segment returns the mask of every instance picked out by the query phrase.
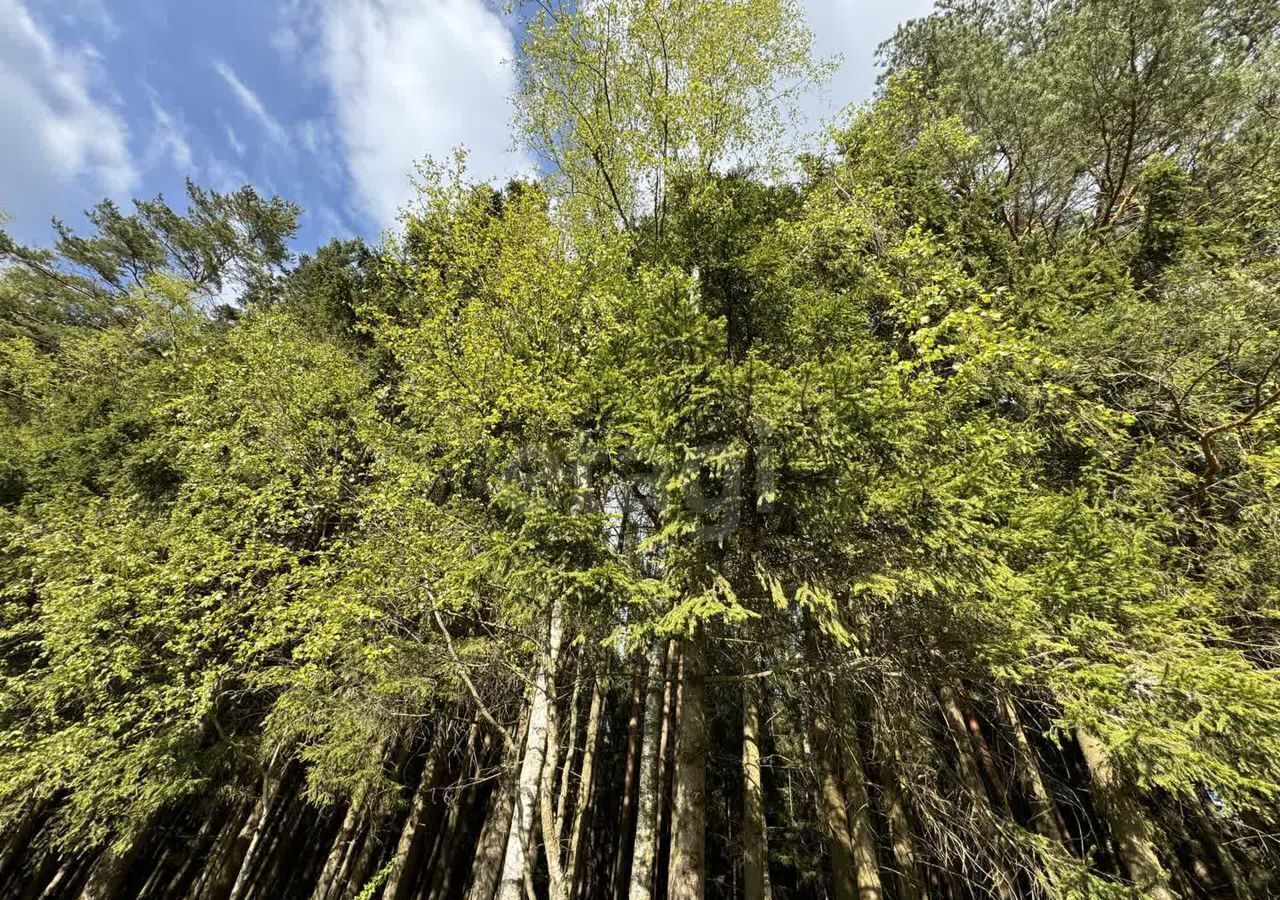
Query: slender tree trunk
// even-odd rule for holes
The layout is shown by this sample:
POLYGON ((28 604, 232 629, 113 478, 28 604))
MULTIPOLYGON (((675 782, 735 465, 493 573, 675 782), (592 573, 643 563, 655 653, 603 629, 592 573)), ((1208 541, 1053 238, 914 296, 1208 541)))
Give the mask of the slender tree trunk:
POLYGON ((633 690, 627 735, 627 749, 624 772, 621 824, 613 849, 614 855, 610 895, 616 900, 621 900, 628 882, 631 854, 626 850, 634 841, 636 797, 640 759, 641 722, 644 714, 645 680, 644 675, 637 675, 633 681, 633 690))
MULTIPOLYGON (((580 666, 575 675, 569 708, 570 714, 563 764, 561 768, 556 805, 555 822, 561 824, 565 822, 568 811, 568 801, 572 788, 571 776, 577 752, 577 742, 581 684, 583 680, 580 666)), ((562 836, 557 834, 557 839, 562 836)))
POLYGON ((333 841, 323 869, 311 895, 311 900, 325 900, 330 896, 339 880, 339 875, 360 825, 360 804, 353 799, 349 804, 338 832, 333 841))
POLYGON ((903 772, 898 750, 897 736, 891 731, 882 703, 874 706, 873 722, 876 734, 876 742, 882 747, 884 759, 883 795, 895 865, 900 900, 926 900, 925 890, 916 856, 912 827, 902 784, 903 772))
POLYGON ((1120 783, 1106 748, 1088 732, 1077 728, 1077 739, 1091 777, 1096 796, 1115 838, 1120 857, 1131 880, 1153 900, 1174 900, 1174 895, 1167 885, 1167 876, 1159 861, 1152 835, 1152 827, 1136 801, 1120 783))
POLYGON ((1202 793, 1200 799, 1201 807, 1197 811, 1199 821, 1207 842, 1216 856, 1237 900, 1253 900, 1253 893, 1246 874, 1241 871, 1238 864, 1229 847, 1224 840, 1221 828, 1219 824, 1217 811, 1210 806, 1206 797, 1202 793))
POLYGON ((447 735, 450 729, 442 723, 433 737, 431 746, 392 857, 391 867, 381 893, 383 900, 398 900, 408 892, 408 874, 418 841, 423 819, 430 805, 430 793, 441 777, 447 753, 447 735))
POLYGON ((190 893, 191 897, 207 900, 217 895, 219 881, 225 885, 221 890, 229 890, 229 886, 233 881, 235 874, 224 861, 230 852, 245 818, 252 813, 252 807, 248 803, 235 804, 225 821, 210 850, 209 855, 190 893))
POLYGON ((597 757, 601 720, 605 703, 604 679, 597 674, 592 693, 578 794, 578 801, 572 829, 566 871, 568 897, 578 896, 585 854, 583 841, 587 838, 594 811, 595 762, 597 757))
MULTIPOLYGON (((955 690, 951 684, 944 682, 937 690, 945 720, 951 731, 957 751, 958 771, 964 791, 976 808, 978 826, 989 840, 995 839, 994 818, 989 799, 975 756, 967 720, 960 706, 955 690)), ((1001 864, 995 863, 992 868, 991 875, 997 895, 1003 900, 1012 900, 1016 895, 1013 879, 1001 864)))
POLYGON ((118 897, 137 853, 138 843, 136 842, 126 850, 117 851, 109 847, 103 850, 94 864, 80 893, 80 900, 113 900, 118 897))
POLYGON ((652 897, 659 821, 659 795, 661 791, 660 761, 664 735, 659 733, 663 730, 667 704, 662 703, 665 697, 669 702, 669 685, 661 640, 655 640, 648 655, 648 682, 642 740, 635 834, 631 862, 628 896, 629 900, 648 900, 652 897))
POLYGON ((857 900, 856 858, 849 823, 847 802, 844 789, 838 774, 838 748, 826 715, 815 707, 812 726, 814 749, 820 768, 820 789, 829 850, 834 900, 857 900))
MULTIPOLYGON (((263 777, 262 795, 259 804, 254 808, 261 811, 252 823, 252 831, 240 854, 239 870, 230 893, 231 900, 242 900, 251 886, 250 881, 258 851, 270 827, 275 821, 277 802, 283 782, 283 773, 276 772, 274 765, 269 766, 263 777)), ((237 850, 244 837, 244 830, 237 841, 237 850)))
POLYGON ((958 690, 956 695, 964 701, 963 709, 967 729, 978 759, 981 763, 995 803, 1006 814, 1010 813, 1007 789, 988 742, 982 730, 981 725, 972 703, 962 690, 958 690))
MULTIPOLYGON (((549 707, 547 663, 545 659, 540 663, 535 680, 531 701, 527 744, 517 784, 515 805, 498 887, 498 900, 520 900, 525 875, 530 865, 529 844, 538 805, 538 797, 543 766, 546 756, 549 707)), ((550 644, 557 649, 562 638, 562 628, 560 602, 558 598, 552 604, 550 619, 550 644)))
POLYGON ((45 803, 32 803, 19 822, 13 827, 5 838, 3 851, 0 855, 0 886, 2 886, 22 863, 26 855, 25 851, 41 824, 45 811, 45 803))
POLYGON ((521 716, 517 734, 513 744, 504 749, 503 770, 490 796, 487 813, 474 853, 472 882, 467 900, 493 900, 500 879, 505 851, 513 818, 519 769, 515 763, 523 758, 524 748, 527 744, 529 720, 527 707, 521 716))
POLYGON ((1065 831, 1062 827, 1059 813, 1049 792, 1044 783, 1037 758, 1024 729, 1014 701, 1008 694, 1003 693, 997 698, 997 703, 1016 751, 1016 772, 1031 811, 1031 823, 1039 834, 1060 846, 1067 847, 1065 831))
MULTIPOLYGON (((53 875, 49 880, 37 900, 51 900, 61 895, 64 884, 69 887, 75 880, 79 873, 81 866, 80 860, 74 858, 58 864, 53 875)), ((79 897, 84 898, 88 896, 83 889, 79 897)), ((92 872, 89 878, 92 879, 92 872)))
POLYGON ((761 729, 760 716, 762 685, 758 678, 746 677, 743 682, 743 751, 742 760, 744 779, 744 867, 745 900, 771 900, 772 896, 769 874, 767 833, 761 762, 761 729))
POLYGON ((705 789, 707 745, 708 741, 705 707, 705 634, 699 634, 684 641, 679 713, 680 723, 676 759, 670 860, 668 875, 668 900, 702 900, 705 893, 705 789))
POLYGON ((840 731, 843 747, 844 781, 849 808, 849 826, 854 852, 855 872, 860 900, 882 900, 883 888, 880 877, 875 835, 873 826, 861 744, 858 734, 858 725, 848 693, 838 688, 837 707, 840 711, 843 727, 840 731))
MULTIPOLYGON (((453 885, 457 882, 459 875, 467 869, 460 855, 464 850, 472 811, 477 803, 479 792, 472 786, 465 791, 464 797, 455 809, 451 810, 451 816, 456 812, 456 817, 451 820, 454 824, 451 830, 445 863, 441 870, 441 877, 438 883, 433 883, 428 900, 447 900, 451 895, 453 885)), ((479 777, 480 769, 478 764, 472 780, 479 777)))
POLYGON ((563 824, 555 815, 555 799, 553 795, 559 745, 557 695, 557 668, 559 657, 560 641, 553 624, 550 649, 545 660, 547 704, 547 729, 545 757, 540 778, 538 799, 542 834, 548 873, 548 900, 567 900, 570 886, 566 880, 562 864, 562 842, 563 824))

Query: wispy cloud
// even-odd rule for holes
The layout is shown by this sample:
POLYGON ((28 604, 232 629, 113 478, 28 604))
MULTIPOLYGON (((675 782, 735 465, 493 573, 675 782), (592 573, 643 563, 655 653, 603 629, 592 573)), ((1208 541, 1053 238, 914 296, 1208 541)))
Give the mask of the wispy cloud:
POLYGON ((6 149, 0 156, 0 203, 20 219, 42 219, 55 206, 51 198, 76 194, 85 189, 122 195, 134 187, 139 178, 129 149, 128 131, 119 111, 96 90, 98 66, 90 49, 61 47, 39 24, 21 0, 0 0, 0 74, 0 141, 6 149))
POLYGON ((186 136, 186 128, 167 110, 161 104, 157 96, 153 93, 150 100, 153 124, 145 155, 147 164, 152 165, 161 160, 166 160, 185 175, 191 175, 193 171, 193 153, 186 136))
MULTIPOLYGON (((470 149, 470 169, 479 178, 504 178, 532 168, 526 156, 511 151, 509 98, 514 88, 514 74, 508 62, 515 54, 514 40, 502 16, 482 0, 315 0, 314 5, 298 3, 299 21, 319 22, 321 73, 333 96, 337 142, 356 187, 356 203, 380 224, 388 226, 413 193, 408 177, 414 162, 428 154, 442 159, 460 144, 470 149)), ((311 29, 299 28, 295 42, 311 29)))
POLYGON ((225 135, 229 144, 234 152, 238 157, 243 157, 246 149, 244 145, 233 128, 229 125, 225 125, 225 135))
POLYGON ((214 62, 214 68, 230 88, 239 103, 260 125, 273 141, 283 146, 288 144, 288 133, 278 120, 270 114, 256 93, 243 82, 229 65, 220 60, 214 62))

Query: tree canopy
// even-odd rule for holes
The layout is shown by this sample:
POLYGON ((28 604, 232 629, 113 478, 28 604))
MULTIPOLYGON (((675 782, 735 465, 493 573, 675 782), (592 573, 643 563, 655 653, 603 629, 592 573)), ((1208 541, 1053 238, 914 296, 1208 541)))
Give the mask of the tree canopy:
POLYGON ((299 257, 290 249, 300 209, 282 198, 190 188, 184 212, 158 198, 91 209, 85 235, 59 222, 47 250, 0 240, 0 892, 18 898, 617 900, 1259 898, 1280 894, 1280 296, 1280 6, 1272 0, 963 0, 903 25, 885 46, 875 98, 846 112, 818 154, 785 157, 792 100, 826 71, 793 0, 537 0, 519 53, 516 135, 549 162, 546 177, 494 187, 468 178, 464 156, 419 167, 420 195, 381 245, 339 239, 299 257))

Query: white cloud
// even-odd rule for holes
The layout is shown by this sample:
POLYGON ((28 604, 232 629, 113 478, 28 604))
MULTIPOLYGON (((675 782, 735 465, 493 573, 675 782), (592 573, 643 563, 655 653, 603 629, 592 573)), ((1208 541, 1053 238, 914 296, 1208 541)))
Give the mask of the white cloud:
POLYGON ((226 125, 225 130, 226 138, 234 153, 239 157, 243 157, 245 153, 245 147, 235 131, 230 125, 226 125))
POLYGON ((106 6, 104 0, 43 0, 42 5, 52 12, 56 11, 65 22, 95 29, 108 40, 115 40, 123 31, 106 6))
POLYGON ((513 38, 499 14, 479 0, 326 0, 321 15, 321 74, 333 92, 338 136, 362 207, 384 226, 413 195, 408 178, 413 163, 425 155, 445 159, 456 146, 465 145, 470 153, 470 172, 478 178, 503 178, 529 169, 527 158, 511 149, 509 97, 514 87, 514 74, 508 62, 516 54, 513 38))
POLYGON ((193 156, 191 147, 186 137, 186 129, 178 120, 161 105, 157 97, 153 95, 150 102, 154 124, 144 157, 149 166, 167 159, 181 174, 189 175, 193 174, 193 156))
POLYGON ((0 203, 27 232, 57 206, 56 198, 80 197, 84 190, 121 196, 137 184, 138 176, 129 151, 127 129, 116 109, 95 95, 96 55, 90 48, 71 49, 57 45, 20 0, 0 0, 0 98, 0 143, 6 148, 0 155, 0 203))
POLYGON ((227 84, 245 111, 258 121, 261 126, 275 143, 287 146, 288 140, 287 132, 277 119, 271 115, 255 92, 247 86, 225 62, 215 60, 214 68, 227 84))

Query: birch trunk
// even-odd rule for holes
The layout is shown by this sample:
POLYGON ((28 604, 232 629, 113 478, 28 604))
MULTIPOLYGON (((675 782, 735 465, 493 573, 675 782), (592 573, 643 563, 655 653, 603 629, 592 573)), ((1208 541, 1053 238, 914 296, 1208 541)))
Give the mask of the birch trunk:
POLYGON ((548 900, 567 900, 569 889, 562 866, 562 822, 556 818, 553 795, 559 745, 557 695, 557 668, 560 646, 560 639, 553 623, 549 651, 543 664, 546 675, 545 689, 547 696, 547 728, 544 759, 539 780, 539 803, 540 821, 548 873, 548 900))
MULTIPOLYGON (((529 867, 529 845, 537 808, 540 783, 546 754, 549 707, 547 662, 545 658, 539 665, 531 700, 527 743, 515 791, 515 804, 498 887, 497 900, 520 900, 526 871, 529 867)), ((557 649, 563 636, 559 598, 552 603, 549 632, 551 645, 557 649)))

